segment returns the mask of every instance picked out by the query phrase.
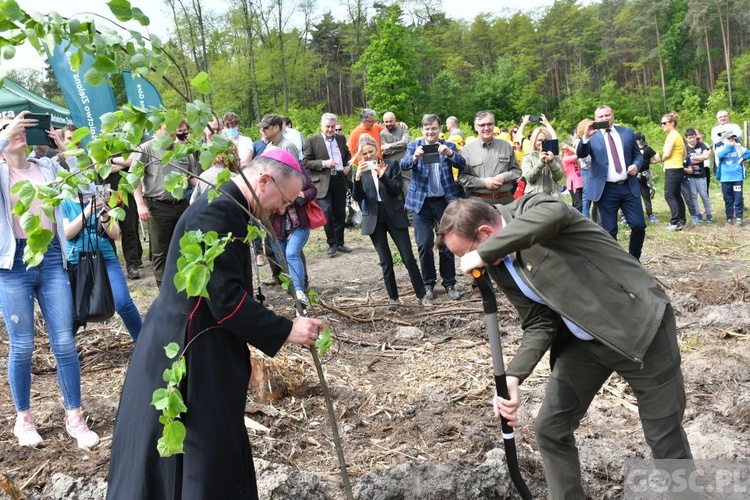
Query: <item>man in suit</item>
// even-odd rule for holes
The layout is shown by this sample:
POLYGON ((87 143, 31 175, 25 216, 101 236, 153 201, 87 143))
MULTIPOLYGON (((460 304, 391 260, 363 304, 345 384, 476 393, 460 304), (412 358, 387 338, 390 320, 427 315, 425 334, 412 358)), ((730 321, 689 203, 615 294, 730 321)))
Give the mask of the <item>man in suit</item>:
POLYGON ((616 239, 618 230, 618 212, 621 208, 626 220, 631 229, 629 252, 636 260, 640 258, 645 237, 646 223, 640 200, 640 189, 637 175, 642 167, 643 158, 631 128, 614 125, 614 114, 610 106, 602 105, 595 110, 595 122, 589 124, 576 150, 578 158, 592 157, 587 186, 589 198, 597 204, 603 229, 616 239), (595 123, 602 124, 607 123, 605 128, 595 127, 595 123))
POLYGON ((344 243, 345 213, 347 186, 347 178, 351 171, 349 164, 351 157, 344 135, 335 133, 335 128, 338 121, 336 115, 331 113, 323 113, 321 120, 321 133, 308 137, 303 146, 303 164, 310 172, 317 189, 317 200, 326 215, 327 221, 325 228, 328 246, 328 255, 332 257, 338 252, 348 253, 352 252, 344 243))
POLYGON ((617 372, 630 385, 637 400, 642 427, 655 459, 692 459, 690 447, 681 423, 686 405, 686 398, 677 342, 675 316, 667 295, 656 280, 620 246, 570 205, 542 193, 523 197, 509 205, 488 205, 477 200, 457 200, 449 205, 440 224, 439 234, 448 248, 461 258, 460 266, 463 271, 485 268, 517 310, 524 332, 520 347, 507 368, 509 399, 493 398, 496 416, 501 415, 515 425, 520 404, 518 387, 532 372, 549 348, 552 370, 545 397, 534 423, 538 446, 544 462, 550 498, 587 498, 581 483, 580 463, 573 434, 597 393, 613 372, 617 372))
MULTIPOLYGON (((406 198, 406 209, 411 210, 413 214, 413 224, 423 279, 426 290, 425 301, 430 302, 434 299, 434 288, 436 281, 436 276, 433 249, 435 228, 439 222, 448 203, 459 197, 459 191, 452 174, 453 166, 463 173, 467 162, 458 151, 454 143, 439 139, 441 127, 440 118, 434 114, 425 114, 421 122, 423 137, 410 143, 400 163, 401 170, 412 170, 412 178, 406 198)), ((456 281, 454 255, 443 245, 439 251, 440 275, 447 294, 453 300, 459 300, 460 294, 455 288, 456 281)))

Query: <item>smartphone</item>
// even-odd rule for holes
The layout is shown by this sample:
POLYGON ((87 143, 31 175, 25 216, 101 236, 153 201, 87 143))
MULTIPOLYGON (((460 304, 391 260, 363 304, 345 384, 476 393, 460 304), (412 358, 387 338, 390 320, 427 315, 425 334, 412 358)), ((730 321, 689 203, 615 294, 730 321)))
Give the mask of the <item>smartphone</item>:
POLYGON ((541 115, 530 115, 529 117, 529 121, 532 122, 541 122, 541 115))
POLYGON ((360 168, 362 172, 370 171, 371 170, 377 170, 379 164, 375 161, 364 161, 359 163, 358 168, 360 168))
POLYGON ((609 121, 594 121, 593 124, 593 128, 597 130, 600 129, 605 129, 610 128, 610 126, 609 121))
POLYGON ((26 119, 35 119, 39 122, 31 127, 26 128, 26 141, 28 145, 44 145, 55 148, 57 146, 54 142, 47 134, 50 128, 50 122, 51 118, 49 114, 38 114, 30 113, 25 116, 26 119))
POLYGON ((548 140, 542 140, 542 151, 547 151, 551 152, 555 155, 559 155, 559 141, 556 139, 552 139, 548 140))

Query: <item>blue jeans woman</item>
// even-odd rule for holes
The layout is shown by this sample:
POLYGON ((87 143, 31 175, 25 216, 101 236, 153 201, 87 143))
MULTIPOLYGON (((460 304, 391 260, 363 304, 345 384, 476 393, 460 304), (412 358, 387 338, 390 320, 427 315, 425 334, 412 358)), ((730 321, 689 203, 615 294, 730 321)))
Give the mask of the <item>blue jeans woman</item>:
POLYGON ((284 215, 272 214, 269 218, 282 249, 272 246, 277 262, 281 265, 283 255, 287 262, 291 279, 298 299, 305 304, 307 303, 305 271, 302 250, 308 239, 311 231, 305 205, 316 198, 317 190, 307 170, 303 168, 302 170, 306 183, 299 195, 287 207, 284 215))
MULTIPOLYGON (((32 160, 26 158, 26 128, 36 125, 37 120, 26 118, 28 111, 23 111, 13 119, 0 120, 0 212, 0 307, 8 333, 10 346, 8 368, 8 379, 17 412, 14 433, 21 446, 36 446, 44 441, 36 429, 31 409, 31 359, 34 348, 34 299, 38 303, 45 320, 51 348, 56 360, 57 376, 66 410, 65 427, 68 434, 76 440, 80 448, 94 447, 99 441, 98 435, 87 427, 81 411, 80 365, 72 332, 73 311, 72 298, 62 248, 62 210, 57 207, 54 221, 41 210, 41 200, 34 199, 28 208, 28 213, 38 216, 40 225, 52 238, 41 263, 28 269, 22 258, 29 238, 19 217, 12 213, 12 207, 18 203, 19 195, 11 189, 16 185, 50 185, 64 169, 54 160, 43 158, 32 160)), ((49 136, 54 140, 59 150, 65 151, 65 146, 56 134, 50 132, 49 136)), ((75 157, 67 161, 72 172, 78 171, 75 157)))

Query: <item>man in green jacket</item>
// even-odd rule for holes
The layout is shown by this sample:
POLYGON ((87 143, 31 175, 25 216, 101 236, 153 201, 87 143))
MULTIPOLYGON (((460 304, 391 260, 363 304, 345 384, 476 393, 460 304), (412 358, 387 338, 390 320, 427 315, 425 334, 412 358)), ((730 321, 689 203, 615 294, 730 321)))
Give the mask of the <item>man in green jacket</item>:
POLYGON ((641 264, 596 225, 568 205, 547 195, 538 194, 523 197, 511 204, 491 206, 476 200, 456 199, 447 208, 440 222, 439 239, 456 255, 461 257, 461 268, 465 273, 484 266, 518 311, 524 332, 520 347, 507 370, 510 399, 494 398, 495 416, 503 415, 514 425, 520 403, 518 386, 528 377, 545 352, 551 348, 552 371, 544 401, 535 422, 537 441, 545 466, 550 498, 585 498, 574 434, 595 395, 612 373, 616 372, 628 382, 636 396, 645 437, 656 459, 692 459, 688 441, 681 424, 685 407, 685 393, 673 309, 665 292, 641 264))

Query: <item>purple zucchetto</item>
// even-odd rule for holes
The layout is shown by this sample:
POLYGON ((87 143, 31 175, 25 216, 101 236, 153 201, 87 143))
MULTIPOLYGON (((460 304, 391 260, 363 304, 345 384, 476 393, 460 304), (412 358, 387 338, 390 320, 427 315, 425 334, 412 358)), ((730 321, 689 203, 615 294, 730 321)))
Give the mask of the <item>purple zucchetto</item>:
POLYGON ((272 147, 273 148, 268 148, 262 153, 258 156, 270 158, 280 162, 301 173, 302 173, 302 169, 294 155, 284 150, 278 148, 272 147))

